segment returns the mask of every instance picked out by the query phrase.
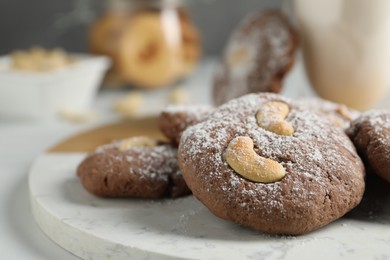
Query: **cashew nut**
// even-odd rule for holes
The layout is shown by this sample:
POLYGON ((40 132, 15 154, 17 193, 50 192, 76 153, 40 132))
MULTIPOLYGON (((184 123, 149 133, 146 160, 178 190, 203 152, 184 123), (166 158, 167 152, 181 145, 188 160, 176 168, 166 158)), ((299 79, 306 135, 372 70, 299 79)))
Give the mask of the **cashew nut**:
POLYGON ((349 110, 347 106, 342 104, 341 106, 340 104, 336 110, 336 112, 346 120, 350 121, 353 120, 353 116, 349 110))
POLYGON ((158 141, 155 139, 145 136, 135 136, 137 137, 133 137, 122 140, 119 145, 118 149, 123 152, 131 148, 138 147, 153 147, 157 146, 158 141))
POLYGON ((279 181, 284 177, 286 173, 284 167, 279 163, 273 160, 265 158, 260 156, 253 150, 254 146, 252 139, 248 137, 244 136, 238 136, 231 141, 228 146, 225 152, 225 158, 229 166, 235 170, 238 174, 245 178, 255 182, 269 183, 279 181))
POLYGON ((329 113, 329 119, 336 125, 343 128, 346 126, 348 121, 352 121, 353 120, 353 116, 349 110, 348 111, 348 107, 342 104, 341 104, 337 106, 337 108, 331 113, 329 113))
POLYGON ((291 124, 284 120, 289 112, 289 108, 287 104, 277 101, 270 101, 270 102, 263 104, 256 114, 256 117, 258 125, 266 130, 270 131, 277 134, 286 136, 290 136, 294 133, 294 129, 291 124))

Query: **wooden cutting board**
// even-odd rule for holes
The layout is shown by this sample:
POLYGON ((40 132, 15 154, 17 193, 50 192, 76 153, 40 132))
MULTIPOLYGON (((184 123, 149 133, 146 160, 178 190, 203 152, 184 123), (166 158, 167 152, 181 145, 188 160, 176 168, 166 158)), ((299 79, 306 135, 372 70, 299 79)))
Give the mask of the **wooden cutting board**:
POLYGON ((96 147, 110 142, 116 140, 139 135, 145 135, 161 139, 165 139, 158 129, 158 119, 155 117, 146 117, 148 118, 129 119, 121 121, 120 122, 106 125, 77 134, 66 139, 55 145, 48 150, 49 153, 62 152, 88 152, 93 151, 96 147))

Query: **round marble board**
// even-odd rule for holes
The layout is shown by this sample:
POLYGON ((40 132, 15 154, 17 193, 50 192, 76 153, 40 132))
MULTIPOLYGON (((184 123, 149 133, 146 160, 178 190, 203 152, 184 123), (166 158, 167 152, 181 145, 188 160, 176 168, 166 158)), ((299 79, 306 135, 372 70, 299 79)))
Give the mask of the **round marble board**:
POLYGON ((390 195, 388 185, 377 179, 369 179, 369 183, 376 188, 367 190, 362 204, 341 219, 319 230, 303 236, 291 237, 266 235, 217 218, 192 196, 176 199, 153 200, 131 199, 106 199, 95 197, 84 190, 75 173, 77 166, 85 156, 86 152, 102 142, 140 133, 158 135, 154 119, 146 119, 135 122, 124 122, 95 129, 71 138, 51 149, 46 153, 39 156, 32 165, 29 175, 29 182, 32 211, 37 223, 48 236, 62 247, 83 259, 301 259, 388 259, 390 255, 390 195))

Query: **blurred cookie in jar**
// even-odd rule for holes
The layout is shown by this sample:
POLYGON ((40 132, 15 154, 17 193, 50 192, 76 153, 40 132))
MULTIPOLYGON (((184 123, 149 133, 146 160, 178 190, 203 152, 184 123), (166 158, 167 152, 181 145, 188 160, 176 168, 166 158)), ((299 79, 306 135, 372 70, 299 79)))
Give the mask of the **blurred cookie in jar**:
POLYGON ((182 37, 181 55, 183 60, 182 71, 183 75, 189 74, 195 67, 197 63, 201 56, 201 41, 200 36, 196 28, 193 24, 191 20, 188 12, 184 9, 179 9, 179 15, 182 37))
POLYGON ((280 11, 276 10, 261 12, 257 12, 246 17, 231 35, 221 61, 217 68, 213 85, 213 96, 215 105, 219 105, 229 100, 249 93, 266 92, 270 92, 279 93, 282 87, 282 81, 284 77, 291 68, 294 62, 294 53, 297 46, 297 36, 287 19, 280 11))
POLYGON ((105 55, 110 57, 112 61, 111 67, 106 74, 105 81, 108 85, 112 87, 117 86, 115 87, 121 86, 125 84, 121 78, 118 72, 118 64, 116 55, 118 47, 118 42, 122 33, 123 26, 127 18, 127 13, 125 9, 121 8, 123 1, 109 1, 109 7, 105 13, 97 20, 93 24, 90 29, 88 37, 89 45, 89 51, 94 54, 105 55))
POLYGON ((91 29, 90 40, 91 51, 112 56, 114 63, 109 78, 115 82, 127 84, 138 87, 151 89, 163 87, 171 84, 190 73, 198 62, 201 52, 199 36, 195 27, 192 23, 186 10, 180 5, 180 1, 144 0, 122 1, 113 1, 106 14, 99 19, 91 29))

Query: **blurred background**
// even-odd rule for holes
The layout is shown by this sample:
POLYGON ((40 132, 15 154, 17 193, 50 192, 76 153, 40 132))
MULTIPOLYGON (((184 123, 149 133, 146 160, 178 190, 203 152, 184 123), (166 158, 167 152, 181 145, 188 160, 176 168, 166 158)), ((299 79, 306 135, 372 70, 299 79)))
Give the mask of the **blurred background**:
MULTIPOLYGON (((292 97, 314 96, 314 92, 324 98, 362 110, 377 106, 390 88, 390 77, 388 73, 390 22, 387 12, 378 12, 390 6, 388 1, 377 0, 373 2, 345 0, 328 2, 305 0, 286 1, 280 0, 70 0, 38 0, 32 1, 12 0, 0 0, 0 55, 12 54, 0 59, 0 72, 3 67, 3 81, 0 81, 3 91, 0 95, 0 104, 4 103, 8 112, 23 106, 15 103, 15 96, 25 108, 26 102, 34 103, 36 107, 41 106, 37 97, 33 102, 32 97, 46 94, 42 84, 46 82, 43 77, 62 76, 61 80, 56 79, 51 81, 59 90, 54 92, 58 100, 51 100, 53 114, 66 107, 78 110, 86 110, 90 105, 99 86, 109 89, 141 90, 146 103, 142 107, 159 109, 168 103, 212 103, 212 92, 215 86, 215 76, 222 53, 229 42, 228 38, 243 18, 256 11, 281 8, 283 2, 288 6, 282 11, 287 11, 300 37, 300 43, 295 66, 286 77, 282 94, 292 97), (17 94, 16 84, 23 91, 28 88, 31 93, 25 93, 23 101, 17 94), (41 74, 42 82, 34 82, 33 73, 41 74), (351 46, 361 46, 354 53, 350 54, 351 46), (7 68, 15 69, 19 74, 10 72, 7 68), (34 86, 39 90, 34 90, 25 86, 34 86), (81 89, 85 90, 85 96, 81 96, 81 89), (334 26, 334 14, 338 15, 334 26), (37 45, 44 48, 30 48, 37 45), (59 95, 60 90, 68 92, 59 95), (67 87, 59 87, 61 82, 67 87), (162 90, 153 93, 149 90, 162 90), (81 100, 76 104, 75 97, 81 100), (106 59, 100 61, 92 58, 106 59)), ((131 96, 123 102, 126 111, 133 111, 133 105, 139 103, 139 96, 131 96)), ((121 105, 116 110, 123 110, 121 105)))
POLYGON ((230 35, 244 17, 251 13, 262 10, 281 7, 282 0, 167 0, 37 0, 33 1, 11 0, 0 0, 0 56, 0 93, 0 118, 33 118, 52 117, 61 114, 83 113, 90 110, 95 101, 97 90, 120 89, 125 91, 104 92, 104 96, 109 96, 110 104, 101 111, 108 111, 113 107, 116 112, 130 117, 140 114, 154 113, 169 103, 211 103, 212 80, 215 66, 227 44, 230 35), (42 96, 47 97, 42 105, 42 96), (18 95, 22 90, 24 95, 18 95), (44 86, 51 85, 50 89, 44 86))
MULTIPOLYGON (((25 49, 35 45, 40 45, 46 48, 61 47, 68 51, 83 52, 87 51, 87 32, 90 25, 100 15, 107 4, 107 0, 36 0, 32 1, 18 0, 0 0, 0 35, 2 35, 0 42, 0 55, 6 54, 15 49, 25 49)), ((187 0, 183 2, 187 8, 202 37, 203 55, 208 56, 214 56, 220 54, 232 29, 247 13, 260 9, 280 6, 281 0, 187 0)))

